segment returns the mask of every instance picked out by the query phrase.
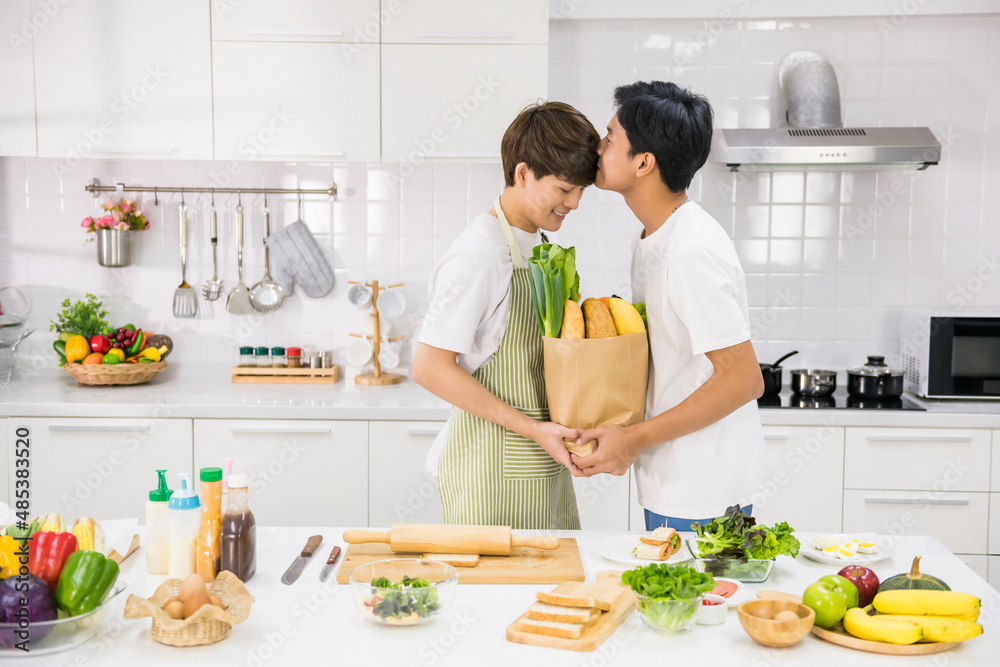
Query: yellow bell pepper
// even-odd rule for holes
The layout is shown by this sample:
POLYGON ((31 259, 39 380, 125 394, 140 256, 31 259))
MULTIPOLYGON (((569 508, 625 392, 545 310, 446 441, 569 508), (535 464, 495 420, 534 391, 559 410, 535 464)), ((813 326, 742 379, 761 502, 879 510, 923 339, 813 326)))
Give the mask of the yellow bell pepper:
POLYGON ((162 346, 159 348, 147 348, 142 350, 137 356, 139 358, 149 358, 152 362, 157 362, 161 361, 162 355, 166 354, 168 350, 167 346, 162 346))
POLYGON ((81 361, 91 353, 91 349, 87 340, 83 335, 73 335, 66 343, 65 351, 67 363, 75 363, 81 361))
POLYGON ((8 535, 2 535, 0 538, 0 578, 6 578, 16 574, 20 566, 19 557, 15 554, 21 549, 20 544, 16 539, 8 535))

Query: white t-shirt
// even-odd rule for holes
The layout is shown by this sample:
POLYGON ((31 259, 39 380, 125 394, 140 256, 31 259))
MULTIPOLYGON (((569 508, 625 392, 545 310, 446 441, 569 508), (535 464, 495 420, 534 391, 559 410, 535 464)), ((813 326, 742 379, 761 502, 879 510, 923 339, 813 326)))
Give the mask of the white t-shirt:
MULTIPOLYGON (((646 303, 651 351, 646 416, 647 420, 680 404, 713 374, 714 366, 704 354, 751 339, 745 278, 732 242, 719 224, 697 204, 691 201, 675 211, 660 228, 646 238, 637 238, 633 248, 632 277, 633 301, 646 303)), ((756 401, 752 401, 715 423, 701 430, 642 451, 635 465, 639 505, 658 514, 695 519, 720 516, 734 503, 747 504, 764 475, 764 442, 756 401)))
MULTIPOLYGON (((513 271, 511 255, 499 219, 485 212, 474 218, 453 243, 432 271, 428 290, 429 304, 418 338, 418 342, 458 353, 457 364, 471 374, 487 363, 499 349, 509 320, 513 271)), ((529 233, 512 226, 511 230, 519 247, 526 266, 534 247, 542 242, 540 232, 529 233)), ((436 475, 437 459, 447 438, 447 426, 436 438, 425 466, 428 473, 436 475)))

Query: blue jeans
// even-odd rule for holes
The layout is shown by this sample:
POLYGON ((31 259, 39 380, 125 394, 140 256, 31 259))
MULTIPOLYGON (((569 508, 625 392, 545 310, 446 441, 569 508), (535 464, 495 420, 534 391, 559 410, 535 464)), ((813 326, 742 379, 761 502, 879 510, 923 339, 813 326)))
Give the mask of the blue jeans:
MULTIPOLYGON (((644 511, 646 529, 650 531, 662 526, 666 526, 679 532, 691 530, 690 526, 693 522, 697 521, 703 525, 710 522, 713 518, 697 519, 688 519, 677 517, 669 517, 657 514, 645 508, 644 511)), ((747 516, 752 515, 752 509, 753 505, 750 504, 741 508, 742 513, 747 516)))

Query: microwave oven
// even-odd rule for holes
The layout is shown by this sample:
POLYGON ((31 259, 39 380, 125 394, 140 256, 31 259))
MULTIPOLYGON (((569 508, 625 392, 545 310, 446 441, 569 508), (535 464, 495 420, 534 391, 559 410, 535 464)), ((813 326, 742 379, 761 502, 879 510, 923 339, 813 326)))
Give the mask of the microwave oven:
POLYGON ((922 397, 940 399, 1000 400, 1000 310, 908 310, 904 311, 901 326, 901 356, 904 375, 904 389, 922 397))

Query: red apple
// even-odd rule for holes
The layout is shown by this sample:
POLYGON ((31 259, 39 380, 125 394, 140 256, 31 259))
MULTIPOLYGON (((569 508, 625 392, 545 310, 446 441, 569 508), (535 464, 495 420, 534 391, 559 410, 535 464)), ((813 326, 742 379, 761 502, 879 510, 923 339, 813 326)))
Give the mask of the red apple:
POLYGON ((92 352, 104 354, 108 352, 111 347, 111 343, 108 337, 98 334, 91 337, 89 342, 92 352))
POLYGON ((848 565, 837 573, 855 584, 859 593, 859 606, 864 607, 870 604, 878 591, 880 582, 874 571, 866 567, 855 565, 848 565))

